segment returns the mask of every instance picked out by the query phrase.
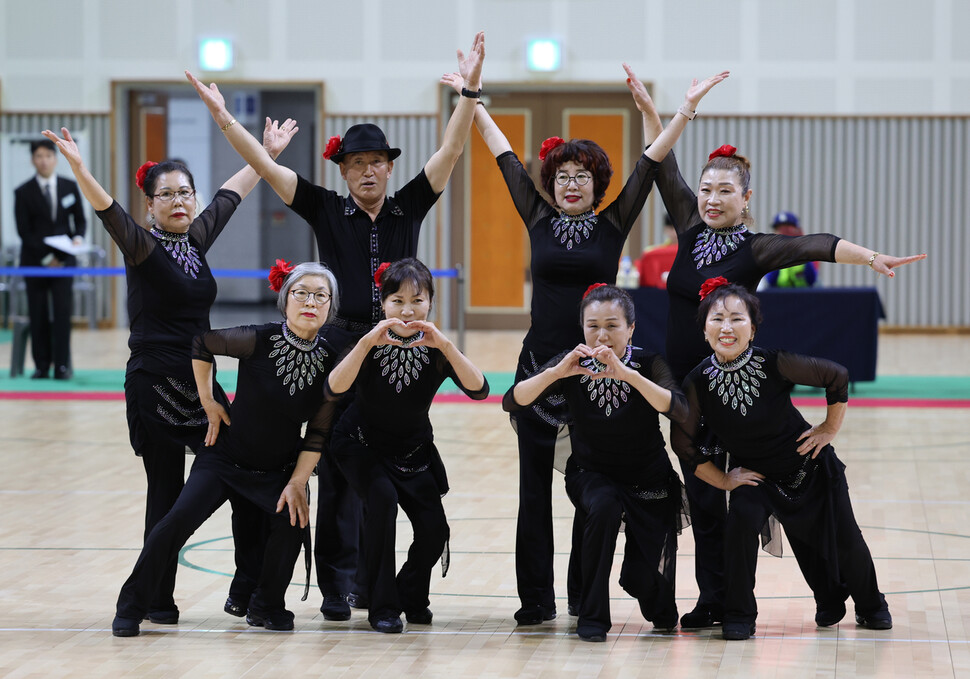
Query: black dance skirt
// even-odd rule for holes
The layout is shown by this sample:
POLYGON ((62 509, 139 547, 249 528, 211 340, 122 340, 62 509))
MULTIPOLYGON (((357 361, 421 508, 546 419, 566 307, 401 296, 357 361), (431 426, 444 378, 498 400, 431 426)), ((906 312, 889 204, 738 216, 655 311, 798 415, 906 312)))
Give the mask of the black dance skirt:
MULTIPOLYGON (((208 426, 208 419, 200 401, 193 376, 183 374, 161 375, 142 370, 134 370, 126 374, 125 385, 126 411, 131 445, 137 455, 141 455, 146 446, 164 444, 186 447, 194 451, 203 443, 208 426)), ((213 390, 215 399, 229 410, 229 401, 224 391, 213 376, 213 390)))

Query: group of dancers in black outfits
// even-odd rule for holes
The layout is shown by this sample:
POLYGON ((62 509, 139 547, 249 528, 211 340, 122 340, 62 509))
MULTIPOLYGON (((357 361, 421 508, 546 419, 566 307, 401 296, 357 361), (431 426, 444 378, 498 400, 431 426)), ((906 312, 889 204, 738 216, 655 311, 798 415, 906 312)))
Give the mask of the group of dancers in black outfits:
POLYGON ((317 470, 316 566, 325 620, 347 620, 351 604, 366 608, 372 628, 389 633, 432 622, 428 587, 435 562, 447 570, 449 530, 441 500, 449 485, 427 416, 434 393, 448 376, 473 400, 489 394, 486 378, 427 318, 435 295, 431 272, 415 258, 421 222, 445 186, 474 122, 497 162, 531 242, 532 316, 511 388, 503 398, 518 439, 520 494, 515 553, 520 625, 536 625, 555 617, 551 498, 556 440, 568 429, 567 495, 576 507, 566 593, 580 639, 602 642, 610 629, 609 578, 619 528, 626 524, 620 583, 659 631, 721 626, 724 639, 747 639, 755 630, 754 576, 759 537, 783 524, 801 570, 815 594, 819 626, 839 623, 852 596, 858 624, 874 629, 891 628, 891 617, 849 502, 843 467, 830 444, 844 418, 848 377, 841 365, 753 344, 761 318, 753 288, 768 271, 812 260, 859 264, 892 278, 896 267, 923 258, 887 256, 827 234, 793 237, 749 232, 750 165, 732 146, 717 148, 702 171, 696 195, 681 176, 671 150, 705 94, 728 73, 692 83, 678 112, 664 128, 645 87, 626 64, 628 87, 643 117, 647 146, 616 200, 598 212, 612 176, 609 157, 593 140, 550 138, 541 145, 541 194, 480 100, 484 36, 478 33, 468 54, 458 52, 459 72, 441 77, 461 95, 437 153, 392 197, 385 191, 399 151, 374 124, 356 125, 328 142, 325 157, 339 165, 349 196, 316 186, 275 161, 297 131, 295 121, 266 121, 262 144, 232 118, 217 87, 187 76, 246 167, 225 183, 205 210, 197 210, 192 174, 179 162, 147 163, 138 173, 152 228, 144 229, 108 195, 86 169, 68 130, 43 132, 66 156, 83 192, 125 257, 131 330, 125 388, 131 444, 145 464, 148 486, 144 548, 117 601, 114 635, 137 636, 141 622, 178 623, 174 586, 178 551, 195 529, 227 500, 232 502, 236 568, 224 610, 270 630, 292 630, 294 617, 284 606, 284 593, 303 545, 309 588, 310 543, 307 483, 317 470), (211 331, 207 318, 217 287, 204 257, 238 205, 261 177, 314 229, 321 263, 277 263, 270 274, 282 321, 211 331), (667 282, 671 302, 665 358, 631 346, 635 317, 630 295, 612 285, 625 240, 655 183, 678 231, 679 250, 667 282), (694 531, 699 598, 693 610, 680 617, 674 600, 677 536, 689 521, 694 531), (791 404, 790 391, 796 383, 826 388, 826 420, 811 427, 791 404), (239 358, 238 387, 231 405, 216 380, 215 354, 239 358), (394 528, 399 505, 415 528, 406 561, 395 575, 394 528), (661 414, 671 420, 671 445, 679 460, 685 484, 671 465, 658 421, 661 414), (185 445, 198 454, 183 488, 185 445))

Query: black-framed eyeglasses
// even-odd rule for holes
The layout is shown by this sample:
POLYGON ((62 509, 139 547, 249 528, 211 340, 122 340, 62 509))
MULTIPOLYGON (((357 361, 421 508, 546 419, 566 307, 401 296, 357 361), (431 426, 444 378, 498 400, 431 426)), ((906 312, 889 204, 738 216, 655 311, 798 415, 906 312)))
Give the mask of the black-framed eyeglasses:
POLYGON ((164 190, 158 194, 154 194, 153 197, 165 203, 173 201, 177 195, 182 201, 187 201, 195 196, 195 189, 181 189, 177 191, 164 190))
POLYGON ((316 304, 321 306, 329 302, 331 298, 331 294, 328 292, 322 292, 311 293, 307 290, 303 289, 290 290, 290 295, 300 303, 305 303, 312 296, 316 304))
POLYGON ((579 171, 574 177, 565 172, 560 172, 555 175, 556 182, 561 186, 567 186, 571 180, 575 180, 576 184, 580 186, 583 186, 589 183, 592 179, 592 174, 585 171, 579 171))

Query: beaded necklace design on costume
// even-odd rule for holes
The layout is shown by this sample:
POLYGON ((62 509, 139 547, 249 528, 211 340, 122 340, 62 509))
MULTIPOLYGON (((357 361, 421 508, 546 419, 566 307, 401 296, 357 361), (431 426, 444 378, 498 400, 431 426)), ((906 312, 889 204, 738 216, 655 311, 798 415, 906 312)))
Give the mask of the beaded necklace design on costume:
POLYGON ((393 345, 384 345, 377 348, 372 355, 373 360, 380 359, 381 375, 388 378, 388 383, 395 386, 396 393, 400 393, 403 387, 411 384, 412 380, 416 382, 423 367, 430 364, 429 351, 427 346, 419 346, 406 348, 393 345))
POLYGON ((284 320, 281 324, 281 333, 271 335, 269 339, 273 342, 273 349, 269 354, 269 358, 277 358, 277 377, 282 377, 283 386, 289 386, 289 395, 294 395, 296 390, 311 386, 318 375, 322 378, 325 370, 324 359, 329 353, 319 344, 317 336, 310 340, 304 340, 290 330, 284 320))
POLYGON ((708 391, 718 393, 724 406, 730 404, 732 409, 739 410, 743 417, 747 414, 747 406, 753 406, 753 399, 759 397, 761 383, 758 378, 768 379, 763 369, 765 357, 753 355, 753 349, 749 348, 730 363, 723 364, 717 361, 715 356, 710 357, 712 365, 702 371, 709 379, 708 391))
POLYGON ((554 235, 561 244, 565 244, 567 250, 580 243, 585 237, 588 241, 597 222, 597 217, 593 211, 589 211, 576 215, 569 215, 565 213, 560 213, 551 220, 554 235))
MULTIPOLYGON (((581 384, 586 384, 591 402, 595 402, 600 409, 604 409, 607 417, 611 416, 613 410, 620 407, 621 403, 628 403, 631 386, 625 381, 613 378, 594 379, 587 375, 583 375, 580 380, 581 384)), ((621 360, 624 365, 628 365, 636 369, 640 369, 640 364, 631 361, 633 345, 627 345, 625 354, 621 360)), ((608 366, 592 358, 582 364, 597 373, 604 371, 608 366)))
POLYGON ((201 266, 201 260, 195 247, 189 243, 188 233, 174 233, 161 230, 156 227, 152 227, 150 232, 161 244, 178 265, 188 274, 196 278, 201 266))
POLYGON ((713 229, 707 226, 698 236, 692 251, 697 269, 718 261, 731 252, 735 251, 746 238, 748 233, 747 227, 743 224, 732 227, 721 229, 713 229))

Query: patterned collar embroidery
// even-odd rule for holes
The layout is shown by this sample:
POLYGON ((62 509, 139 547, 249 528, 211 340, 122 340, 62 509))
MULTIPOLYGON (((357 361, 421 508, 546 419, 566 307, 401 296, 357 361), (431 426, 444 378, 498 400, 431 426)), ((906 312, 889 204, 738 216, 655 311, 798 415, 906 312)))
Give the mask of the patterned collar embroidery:
POLYGON ((411 384, 412 380, 416 382, 423 367, 430 364, 429 351, 427 346, 419 346, 406 348, 393 345, 378 346, 372 356, 375 360, 380 359, 381 375, 388 378, 388 383, 394 386, 397 393, 401 392, 403 387, 411 384))
POLYGON ((277 358, 277 377, 282 377, 283 386, 289 386, 289 395, 294 395, 297 388, 301 390, 312 385, 314 380, 318 375, 322 378, 325 371, 324 360, 328 355, 327 351, 320 345, 317 336, 312 340, 304 340, 291 331, 284 321, 281 325, 281 333, 271 335, 270 339, 273 343, 273 349, 269 354, 269 358, 277 358))
POLYGON ((588 241, 597 222, 597 217, 592 210, 576 215, 570 215, 561 212, 551 220, 554 236, 559 239, 560 244, 565 244, 567 250, 580 243, 585 237, 588 241))
MULTIPOLYGON (((344 211, 344 216, 350 216, 356 213, 358 207, 351 197, 348 196, 345 200, 344 211)), ((390 214, 399 217, 404 217, 404 212, 400 207, 388 198, 385 196, 385 202, 390 206, 389 210, 390 214)))
MULTIPOLYGON (((607 417, 611 416, 614 410, 619 408, 622 403, 627 403, 632 389, 627 382, 612 378, 594 379, 584 374, 580 379, 581 384, 586 384, 589 397, 591 402, 595 402, 600 409, 604 410, 607 417)), ((628 365, 636 369, 641 368, 640 364, 631 360, 633 347, 629 344, 622 359, 623 365, 628 365)), ((605 365, 594 359, 590 359, 584 365, 596 372, 601 372, 606 369, 605 365)))
POLYGON ((765 360, 763 356, 753 355, 753 348, 750 347, 733 361, 726 364, 719 363, 714 355, 710 358, 712 365, 702 371, 709 379, 708 391, 718 393, 724 406, 730 404, 732 409, 739 410, 743 417, 747 414, 747 406, 753 406, 753 399, 759 397, 761 383, 758 378, 766 379, 767 375, 763 370, 765 360))
POLYGON ((155 237, 174 260, 183 270, 187 274, 196 279, 201 266, 201 260, 195 247, 190 244, 187 233, 174 233, 161 230, 153 226, 149 232, 155 237))
POLYGON ((699 233, 692 252, 697 269, 718 261, 731 252, 735 251, 746 238, 748 231, 744 223, 732 227, 721 229, 714 229, 707 227, 699 233))

